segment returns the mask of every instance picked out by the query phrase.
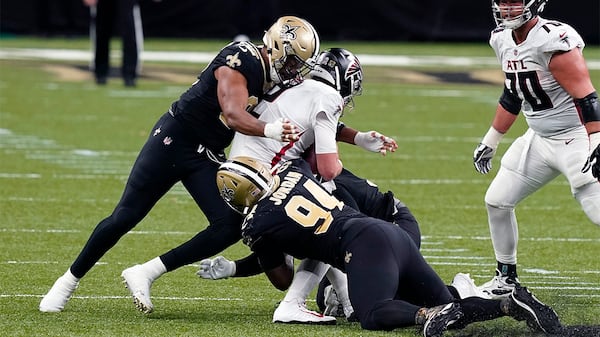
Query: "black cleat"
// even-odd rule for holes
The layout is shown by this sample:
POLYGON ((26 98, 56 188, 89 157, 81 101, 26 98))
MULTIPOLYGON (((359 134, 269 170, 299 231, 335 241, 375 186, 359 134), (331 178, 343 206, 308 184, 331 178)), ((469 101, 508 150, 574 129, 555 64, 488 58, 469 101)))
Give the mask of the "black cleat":
POLYGON ((450 303, 427 309, 426 315, 427 319, 424 325, 423 331, 424 337, 440 337, 446 329, 452 324, 458 321, 464 315, 462 311, 459 303, 450 303))
POLYGON ((516 286, 509 298, 509 315, 518 320, 526 320, 527 324, 530 328, 550 334, 557 334, 562 330, 562 326, 556 312, 550 307, 539 301, 526 287, 516 286))

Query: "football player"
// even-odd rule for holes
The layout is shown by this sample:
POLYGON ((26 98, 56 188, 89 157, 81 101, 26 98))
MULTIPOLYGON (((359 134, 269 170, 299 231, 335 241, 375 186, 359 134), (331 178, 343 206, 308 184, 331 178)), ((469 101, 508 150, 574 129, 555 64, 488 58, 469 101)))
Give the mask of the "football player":
POLYGON ((580 35, 568 24, 539 17, 548 0, 492 0, 492 8, 497 27, 491 34, 490 44, 496 54, 505 75, 504 90, 499 100, 491 127, 473 153, 475 169, 485 175, 491 170, 491 162, 500 141, 522 111, 528 126, 527 131, 512 143, 502 158, 500 168, 485 195, 489 226, 497 264, 496 276, 482 286, 482 290, 493 296, 508 295, 519 281, 517 275, 517 252, 518 230, 515 208, 517 204, 561 174, 568 180, 572 193, 592 223, 600 225, 600 111, 597 94, 591 81, 582 52, 584 43, 580 35))
POLYGON ((236 131, 250 135, 272 138, 278 141, 295 141, 298 135, 293 124, 282 120, 266 123, 246 112, 275 84, 285 87, 297 84, 310 69, 312 61, 319 51, 319 37, 312 25, 305 20, 294 16, 285 16, 278 19, 265 33, 263 39, 264 45, 258 46, 246 41, 234 42, 224 47, 201 73, 196 81, 170 108, 156 123, 134 164, 122 196, 111 215, 99 222, 79 255, 64 275, 60 276, 40 302, 39 310, 45 312, 61 312, 75 290, 81 279, 118 240, 140 222, 164 194, 177 182, 181 182, 207 217, 210 225, 188 241, 144 265, 137 265, 123 271, 122 275, 138 309, 146 313, 153 311, 150 295, 150 288, 153 281, 164 273, 213 255, 220 252, 240 239, 239 223, 243 219, 219 198, 214 178, 225 149, 230 143, 236 131))
MULTIPOLYGON (((273 140, 249 136, 236 133, 229 155, 234 156, 245 155, 260 161, 267 167, 273 167, 286 160, 307 156, 312 158, 313 172, 319 175, 322 182, 334 189, 336 177, 342 172, 342 164, 339 159, 336 140, 340 138, 344 141, 356 144, 366 149, 384 154, 388 151, 396 151, 397 145, 395 141, 376 132, 359 132, 338 122, 345 108, 352 108, 354 97, 362 94, 362 69, 357 57, 347 50, 340 48, 332 48, 321 53, 317 59, 315 67, 303 83, 291 88, 275 88, 268 93, 265 98, 253 111, 264 122, 285 118, 293 121, 301 135, 297 141, 286 144, 273 140)), ((345 288, 346 278, 341 272, 329 270, 329 266, 317 261, 303 261, 300 265, 288 292, 274 313, 273 321, 279 323, 311 323, 330 324, 336 321, 334 317, 323 316, 306 308, 305 301, 311 290, 316 287, 320 280, 327 272, 340 289, 345 288)), ((339 291, 349 316, 353 312, 346 291, 339 291)))
POLYGON ((540 302, 524 287, 515 287, 509 297, 495 300, 476 297, 456 299, 433 269, 429 266, 406 231, 385 221, 367 216, 346 205, 330 194, 315 179, 307 163, 301 159, 283 163, 273 177, 264 165, 249 157, 234 157, 221 165, 217 175, 217 184, 224 199, 234 208, 247 211, 242 228, 243 241, 256 254, 269 279, 276 279, 290 275, 286 254, 302 259, 320 260, 346 272, 351 302, 362 328, 370 330, 391 330, 416 324, 423 326, 424 336, 440 336, 448 328, 461 328, 472 322, 507 316, 527 321, 528 325, 546 333, 558 333, 562 328, 558 317, 552 308, 540 302))

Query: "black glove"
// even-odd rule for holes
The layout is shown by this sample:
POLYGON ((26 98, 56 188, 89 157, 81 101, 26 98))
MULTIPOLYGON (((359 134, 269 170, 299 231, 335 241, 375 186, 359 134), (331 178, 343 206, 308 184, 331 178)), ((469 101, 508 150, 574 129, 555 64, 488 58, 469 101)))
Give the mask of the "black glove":
POLYGON ((581 171, 583 173, 585 173, 591 169, 592 171, 592 175, 599 180, 600 180, 600 143, 591 153, 581 171))

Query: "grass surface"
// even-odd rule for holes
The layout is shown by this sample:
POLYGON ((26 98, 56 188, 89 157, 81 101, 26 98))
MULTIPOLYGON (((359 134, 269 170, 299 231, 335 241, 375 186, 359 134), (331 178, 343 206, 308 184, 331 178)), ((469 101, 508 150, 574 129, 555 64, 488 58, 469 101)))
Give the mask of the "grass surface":
MULTIPOLYGON (((421 335, 416 328, 398 329, 392 332, 372 332, 361 330, 359 325, 341 321, 333 327, 270 324, 273 308, 284 294, 271 287, 264 276, 216 281, 199 280, 195 275, 196 266, 188 266, 162 276, 151 288, 156 311, 148 316, 135 311, 119 276, 124 268, 153 258, 182 243, 208 224, 182 186, 177 185, 130 234, 125 235, 85 278, 62 314, 41 314, 37 308, 41 297, 74 260, 97 222, 109 214, 119 198, 128 172, 152 125, 194 80, 203 65, 146 63, 137 89, 125 89, 118 78, 112 78, 106 87, 95 86, 84 62, 0 60, 0 327, 1 336, 411 336, 421 335)), ((400 147, 397 153, 383 157, 342 144, 340 149, 345 166, 380 185, 382 190, 391 190, 410 207, 420 222, 424 238, 422 253, 444 279, 449 282, 457 272, 470 272, 478 284, 490 279, 495 265, 482 198, 510 141, 526 129, 522 117, 501 143, 492 174, 485 176, 475 173, 471 161, 472 151, 489 126, 500 91, 496 69, 490 69, 490 80, 476 82, 468 81, 471 69, 449 69, 428 73, 423 69, 366 67, 364 95, 355 99, 357 108, 342 118, 347 124, 363 130, 376 130, 396 138, 400 147)), ((522 203, 516 212, 520 223, 519 268, 521 280, 543 301, 553 306, 567 325, 600 325, 600 229, 588 220, 570 194, 568 185, 562 176, 522 203)), ((371 44, 346 43, 345 47, 359 53, 493 56, 487 45, 371 44)), ((523 323, 506 318, 475 324, 447 336, 534 336, 523 323)), ((215 51, 224 44, 220 42, 147 40, 148 50, 215 51)), ((87 48, 87 40, 0 40, 0 47, 87 48)), ((249 250, 239 242, 222 254, 230 258, 244 257, 249 250)), ((596 88, 600 87, 600 71, 591 72, 596 88)), ((586 53, 598 61, 598 48, 589 48, 586 53)))

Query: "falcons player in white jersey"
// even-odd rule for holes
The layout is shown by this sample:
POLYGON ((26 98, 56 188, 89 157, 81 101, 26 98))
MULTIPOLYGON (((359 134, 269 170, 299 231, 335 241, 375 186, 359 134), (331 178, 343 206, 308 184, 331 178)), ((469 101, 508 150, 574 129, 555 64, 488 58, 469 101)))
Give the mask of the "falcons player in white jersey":
MULTIPOLYGON (((305 152, 314 145, 316 172, 326 184, 330 183, 342 170, 342 164, 339 159, 336 139, 355 144, 371 151, 384 154, 388 151, 395 151, 397 147, 396 141, 374 131, 360 132, 348 127, 340 128, 344 134, 340 140, 339 120, 346 106, 351 106, 353 97, 362 94, 362 69, 358 60, 351 52, 340 48, 333 48, 320 53, 315 67, 303 82, 293 87, 282 90, 277 88, 272 89, 253 110, 259 119, 265 122, 282 120, 292 122, 300 136, 298 140, 285 143, 236 133, 229 152, 229 157, 248 156, 260 161, 267 167, 273 167, 281 162, 302 157, 305 152)), ((347 281, 344 273, 321 262, 310 260, 302 260, 288 291, 273 315, 273 323, 302 323, 335 324, 335 317, 321 315, 305 308, 305 300, 326 273, 337 292, 339 301, 343 304, 345 313, 348 318, 353 311, 347 292, 347 281)), ((209 259, 200 263, 214 263, 209 259)))
POLYGON ((502 158, 500 169, 488 189, 485 198, 491 236, 497 262, 496 276, 480 288, 492 297, 507 295, 518 282, 516 267, 518 232, 515 208, 518 203, 561 174, 567 178, 574 196, 591 222, 600 225, 600 116, 597 94, 591 81, 582 52, 585 44, 579 34, 570 26, 561 22, 543 19, 539 16, 548 0, 492 0, 492 7, 497 27, 491 34, 490 43, 496 54, 505 75, 504 91, 499 100, 491 127, 474 152, 474 163, 477 171, 483 174, 490 172, 492 158, 501 139, 522 111, 529 127, 527 131, 513 142, 502 158))

